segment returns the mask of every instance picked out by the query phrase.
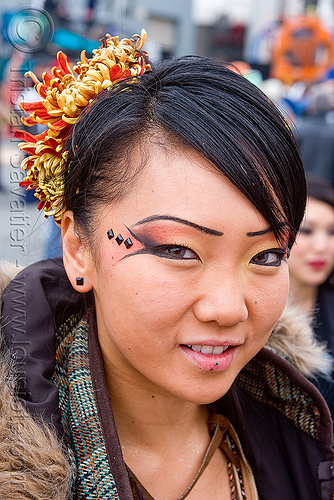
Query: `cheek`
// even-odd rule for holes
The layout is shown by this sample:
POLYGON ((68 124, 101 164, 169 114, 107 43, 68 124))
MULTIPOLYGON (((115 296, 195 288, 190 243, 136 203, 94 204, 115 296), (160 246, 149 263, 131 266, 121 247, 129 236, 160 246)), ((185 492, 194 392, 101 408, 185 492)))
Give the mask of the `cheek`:
POLYGON ((252 299, 248 304, 248 319, 249 323, 246 328, 248 332, 245 347, 240 354, 240 361, 243 367, 252 358, 256 355, 259 350, 266 345, 274 326, 279 319, 285 307, 289 291, 289 281, 287 264, 280 276, 272 280, 269 279, 267 284, 259 283, 253 287, 251 295, 252 299))
POLYGON ((289 292, 289 276, 287 267, 286 265, 284 271, 278 280, 275 281, 270 288, 262 291, 262 293, 257 295, 257 298, 254 303, 254 307, 253 311, 256 316, 255 322, 260 326, 259 330, 264 332, 264 336, 270 334, 273 327, 280 317, 286 304, 289 292))
POLYGON ((290 256, 288 262, 289 269, 292 274, 300 272, 304 272, 305 260, 307 258, 309 251, 309 245, 305 243, 301 242, 301 244, 296 244, 292 247, 290 256))
POLYGON ((96 300, 100 305, 100 309, 106 321, 111 322, 114 329, 118 331, 124 328, 135 330, 147 330, 159 332, 163 327, 172 326, 189 308, 192 300, 190 291, 192 287, 188 286, 188 280, 169 276, 165 272, 163 279, 160 273, 154 271, 154 266, 145 265, 146 258, 140 256, 123 260, 109 270, 101 270, 97 277, 95 291, 96 300), (139 267, 137 264, 137 260, 141 262, 139 267))
POLYGON ((312 246, 312 242, 310 238, 306 238, 305 236, 301 235, 298 238, 298 239, 291 249, 291 253, 290 255, 289 262, 290 264, 290 259, 295 260, 302 258, 309 250, 312 246))
POLYGON ((123 231, 123 233, 114 233, 113 239, 112 237, 108 242, 106 238, 99 252, 99 260, 102 262, 108 263, 109 267, 113 266, 123 259, 127 259, 130 255, 142 249, 142 244, 134 239, 127 231, 123 231))

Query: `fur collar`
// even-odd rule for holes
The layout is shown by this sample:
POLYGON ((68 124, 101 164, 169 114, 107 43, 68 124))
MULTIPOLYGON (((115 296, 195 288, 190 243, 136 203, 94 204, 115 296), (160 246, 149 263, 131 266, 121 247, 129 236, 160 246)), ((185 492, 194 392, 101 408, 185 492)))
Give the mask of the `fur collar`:
POLYGON ((307 314, 297 305, 289 301, 282 315, 276 324, 269 339, 268 348, 275 352, 287 360, 292 364, 305 376, 312 379, 318 376, 329 377, 333 369, 333 359, 327 351, 325 344, 319 342, 315 337, 312 328, 312 318, 307 314))
MULTIPOLYGON (((69 491, 73 473, 62 444, 58 439, 55 432, 43 422, 34 420, 17 399, 15 392, 16 381, 13 375, 15 369, 14 362, 10 357, 9 352, 2 343, 0 338, 0 498, 15 500, 65 500, 69 498, 69 491)), ((0 263, 0 296, 3 290, 20 269, 8 263, 0 263)))
POLYGON ((35 421, 28 413, 14 395, 15 381, 10 372, 13 364, 9 357, 9 353, 3 348, 1 353, 0 372, 0 498, 15 500, 63 500, 67 499, 72 475, 72 471, 62 446, 55 434, 45 423, 35 421))

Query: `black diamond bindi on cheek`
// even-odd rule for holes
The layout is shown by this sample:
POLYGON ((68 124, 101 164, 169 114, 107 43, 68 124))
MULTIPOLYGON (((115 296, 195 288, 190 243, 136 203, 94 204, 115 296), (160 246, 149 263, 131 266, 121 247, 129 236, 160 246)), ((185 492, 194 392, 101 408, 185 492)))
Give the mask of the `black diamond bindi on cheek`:
POLYGON ((108 239, 112 239, 114 237, 114 233, 112 229, 111 229, 108 231, 107 232, 108 239))
POLYGON ((120 233, 115 239, 115 241, 119 244, 117 245, 121 245, 121 244, 124 240, 124 239, 120 233))
POLYGON ((128 239, 124 240, 124 243, 127 249, 129 249, 133 244, 133 243, 130 238, 126 238, 128 239))

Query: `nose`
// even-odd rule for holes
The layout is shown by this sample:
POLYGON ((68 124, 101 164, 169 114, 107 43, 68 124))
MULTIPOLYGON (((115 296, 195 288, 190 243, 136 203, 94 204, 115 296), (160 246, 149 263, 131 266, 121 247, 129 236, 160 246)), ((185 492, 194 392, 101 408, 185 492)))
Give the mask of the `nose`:
POLYGON ((241 277, 239 280, 235 275, 228 278, 225 273, 224 279, 220 279, 217 275, 213 277, 204 284, 204 289, 201 295, 193 306, 194 314, 199 321, 204 322, 214 322, 222 326, 233 326, 240 322, 246 321, 248 317, 248 310, 245 298, 245 286, 241 277))

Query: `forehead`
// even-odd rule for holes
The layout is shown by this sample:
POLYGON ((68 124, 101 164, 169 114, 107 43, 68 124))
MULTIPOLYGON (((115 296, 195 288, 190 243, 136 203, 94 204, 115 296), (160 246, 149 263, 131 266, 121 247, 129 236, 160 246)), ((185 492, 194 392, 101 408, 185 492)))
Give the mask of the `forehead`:
MULTIPOLYGON (((113 204, 112 210, 115 216, 126 220, 130 224, 154 214, 166 214, 187 219, 204 226, 212 227, 213 221, 220 226, 232 217, 234 221, 242 219, 243 223, 250 224, 248 231, 256 231, 268 225, 264 219, 247 198, 221 173, 208 161, 204 159, 191 149, 167 147, 152 144, 143 168, 135 178, 131 191, 126 194, 122 200, 113 204)), ((137 158, 138 163, 141 158, 137 158)))
POLYGON ((320 223, 326 218, 326 220, 330 220, 334 224, 334 207, 325 202, 309 197, 307 201, 305 213, 305 221, 312 221, 320 223))

